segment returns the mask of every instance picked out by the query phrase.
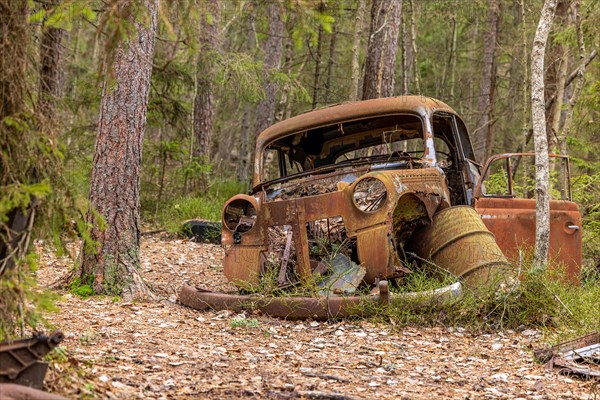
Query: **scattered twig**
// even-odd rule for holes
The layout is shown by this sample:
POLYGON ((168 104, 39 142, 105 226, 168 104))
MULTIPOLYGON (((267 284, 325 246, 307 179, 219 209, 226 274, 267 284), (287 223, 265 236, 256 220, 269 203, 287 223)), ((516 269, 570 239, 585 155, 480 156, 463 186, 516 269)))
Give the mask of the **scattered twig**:
POLYGON ((343 383, 349 383, 350 381, 348 379, 329 374, 323 374, 314 372, 306 371, 301 373, 303 374, 302 375, 309 377, 315 377, 327 380, 334 380, 343 383))
POLYGON ((339 393, 332 392, 312 391, 306 391, 300 390, 295 392, 299 397, 303 397, 311 399, 328 400, 359 400, 359 398, 339 393))

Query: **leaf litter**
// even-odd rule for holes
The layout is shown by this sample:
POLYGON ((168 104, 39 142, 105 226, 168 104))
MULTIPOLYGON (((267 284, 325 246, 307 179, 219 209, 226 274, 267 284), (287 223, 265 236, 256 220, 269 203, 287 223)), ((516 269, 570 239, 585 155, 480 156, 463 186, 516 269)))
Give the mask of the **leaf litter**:
MULTIPOLYGON (((141 266, 144 278, 163 301, 143 303, 130 303, 102 296, 83 299, 65 291, 58 305, 61 311, 47 315, 47 320, 66 335, 61 347, 66 357, 54 357, 46 378, 46 390, 69 397, 121 399, 139 398, 176 399, 182 398, 213 399, 263 398, 268 399, 421 399, 442 398, 487 399, 521 398, 534 399, 588 399, 598 395, 598 383, 568 378, 533 362, 532 349, 541 340, 541 333, 530 328, 520 333, 507 331, 490 334, 473 334, 461 328, 447 327, 397 327, 365 320, 328 322, 279 320, 260 315, 237 314, 227 311, 199 312, 177 304, 177 294, 184 282, 226 292, 236 291, 222 274, 221 261, 224 253, 219 246, 175 239, 166 234, 142 237, 141 266)), ((72 263, 69 258, 57 259, 47 247, 37 244, 40 255, 39 284, 46 287, 69 273, 72 263)))

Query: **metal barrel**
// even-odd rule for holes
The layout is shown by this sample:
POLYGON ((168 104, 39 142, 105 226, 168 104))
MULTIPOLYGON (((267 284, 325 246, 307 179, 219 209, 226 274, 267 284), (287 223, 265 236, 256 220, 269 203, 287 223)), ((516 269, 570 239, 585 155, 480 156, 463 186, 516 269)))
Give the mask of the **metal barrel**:
POLYGON ((432 223, 425 227, 415 234, 412 241, 412 247, 420 257, 431 260, 433 263, 457 276, 462 277, 469 286, 480 286, 503 281, 511 267, 496 242, 495 237, 487 228, 474 208, 467 206, 454 206, 438 212, 433 216, 432 223))

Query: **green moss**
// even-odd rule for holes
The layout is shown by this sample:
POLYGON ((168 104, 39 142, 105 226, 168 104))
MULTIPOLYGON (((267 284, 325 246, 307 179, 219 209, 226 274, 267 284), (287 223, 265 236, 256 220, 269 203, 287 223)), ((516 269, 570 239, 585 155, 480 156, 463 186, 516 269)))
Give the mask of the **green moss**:
POLYGON ((70 292, 82 298, 87 298, 95 295, 96 294, 92 284, 93 279, 91 276, 84 280, 83 281, 80 277, 76 277, 71 280, 69 284, 69 288, 70 292))

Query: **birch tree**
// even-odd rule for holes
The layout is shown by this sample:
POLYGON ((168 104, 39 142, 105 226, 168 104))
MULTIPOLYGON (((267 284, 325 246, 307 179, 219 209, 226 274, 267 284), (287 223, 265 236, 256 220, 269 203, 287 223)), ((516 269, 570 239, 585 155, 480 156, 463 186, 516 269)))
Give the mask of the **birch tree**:
POLYGON ((131 16, 134 30, 127 43, 120 43, 115 53, 113 65, 114 81, 106 80, 103 84, 102 95, 90 184, 89 201, 92 209, 87 213, 86 222, 90 228, 89 237, 83 245, 80 284, 91 284, 97 294, 121 295, 126 299, 148 297, 149 292, 141 276, 139 255, 140 241, 140 175, 142 156, 142 146, 144 135, 157 20, 158 0, 143 0, 140 12, 134 7, 131 16))
POLYGON ((536 267, 541 268, 547 263, 550 231, 549 182, 548 139, 547 141, 544 90, 544 59, 546 44, 557 4, 557 0, 545 0, 534 39, 531 57, 531 102, 535 157, 536 185, 536 236, 534 260, 536 267))

